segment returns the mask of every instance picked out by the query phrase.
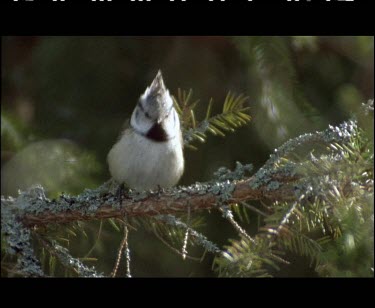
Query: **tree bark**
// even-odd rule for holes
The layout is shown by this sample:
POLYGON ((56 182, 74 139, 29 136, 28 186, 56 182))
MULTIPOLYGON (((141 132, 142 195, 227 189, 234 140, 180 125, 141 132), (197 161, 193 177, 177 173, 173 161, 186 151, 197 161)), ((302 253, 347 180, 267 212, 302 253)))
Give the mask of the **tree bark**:
MULTIPOLYGON (((179 197, 177 193, 170 193, 170 192, 151 194, 144 199, 139 201, 135 201, 123 195, 122 207, 119 206, 118 201, 109 200, 108 196, 103 196, 100 205, 94 213, 88 214, 83 211, 77 210, 68 210, 59 212, 48 210, 42 212, 36 215, 29 214, 25 214, 22 219, 25 226, 41 225, 51 223, 67 223, 82 220, 88 220, 108 218, 119 218, 125 215, 132 216, 151 216, 163 214, 176 214, 186 212, 189 206, 191 212, 196 211, 213 209, 218 203, 218 195, 211 192, 202 193, 198 190, 179 197), (116 203, 117 206, 112 206, 116 203)), ((230 197, 225 201, 228 203, 238 203, 244 201, 256 200, 285 201, 294 200, 294 195, 293 186, 288 184, 298 179, 295 177, 285 177, 275 176, 279 184, 278 189, 271 189, 265 185, 255 189, 250 186, 254 181, 254 177, 243 180, 233 182, 234 188, 230 197)), ((45 201, 51 203, 46 206, 48 208, 59 207, 59 200, 55 201, 45 201)), ((69 201, 77 209, 77 199, 73 199, 69 201)), ((180 188, 178 191, 187 191, 180 188)), ((82 208, 89 205, 87 202, 82 208)))

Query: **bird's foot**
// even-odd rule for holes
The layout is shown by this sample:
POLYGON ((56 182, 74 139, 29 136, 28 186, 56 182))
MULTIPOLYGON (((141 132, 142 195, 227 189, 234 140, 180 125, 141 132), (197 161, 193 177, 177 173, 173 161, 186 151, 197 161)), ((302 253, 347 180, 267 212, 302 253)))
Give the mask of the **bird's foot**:
POLYGON ((122 206, 123 196, 125 192, 125 186, 123 182, 122 184, 120 184, 116 192, 116 197, 119 202, 121 208, 122 206))
POLYGON ((165 192, 165 189, 163 188, 158 184, 157 187, 158 187, 157 194, 159 198, 162 194, 166 193, 165 192))

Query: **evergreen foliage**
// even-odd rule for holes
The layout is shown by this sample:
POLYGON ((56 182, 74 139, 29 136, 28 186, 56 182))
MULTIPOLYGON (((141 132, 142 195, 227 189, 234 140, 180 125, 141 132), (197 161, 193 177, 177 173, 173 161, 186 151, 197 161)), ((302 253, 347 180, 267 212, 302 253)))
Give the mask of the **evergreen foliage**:
MULTIPOLYGON (((373 277, 374 250, 373 173, 373 142, 362 129, 352 122, 355 127, 350 137, 345 141, 329 143, 318 150, 318 144, 302 156, 298 157, 295 152, 281 157, 273 165, 277 168, 290 164, 296 166, 296 174, 301 178, 294 186, 299 201, 267 204, 267 214, 263 216, 259 215, 261 222, 253 241, 245 240, 242 235, 239 240, 232 240, 225 253, 215 259, 216 269, 219 275, 224 276, 256 277, 261 276, 277 275, 280 264, 294 265, 288 259, 288 255, 307 257, 311 268, 323 277, 356 277, 373 277)), ((369 102, 369 108, 373 108, 373 102, 369 102)), ((345 135, 341 130, 339 134, 345 135)))
POLYGON ((177 99, 173 97, 175 107, 180 117, 182 125, 183 131, 184 145, 192 149, 198 149, 190 143, 196 141, 205 142, 207 137, 205 132, 209 132, 214 135, 225 136, 224 132, 228 131, 233 132, 238 128, 249 123, 251 117, 248 113, 249 107, 245 107, 244 102, 248 99, 241 94, 237 96, 229 92, 227 95, 223 104, 222 113, 211 117, 211 113, 213 102, 212 98, 209 102, 204 120, 198 123, 197 122, 194 110, 199 102, 199 100, 197 100, 190 102, 192 98, 192 90, 187 92, 179 89, 177 99))

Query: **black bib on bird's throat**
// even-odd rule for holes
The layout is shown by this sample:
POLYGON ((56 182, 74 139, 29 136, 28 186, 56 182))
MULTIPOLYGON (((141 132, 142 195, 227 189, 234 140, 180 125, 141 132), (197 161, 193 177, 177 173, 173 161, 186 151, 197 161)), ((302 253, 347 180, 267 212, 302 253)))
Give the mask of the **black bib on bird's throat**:
POLYGON ((155 123, 146 135, 146 137, 154 141, 159 142, 164 142, 169 140, 170 139, 161 124, 155 123))

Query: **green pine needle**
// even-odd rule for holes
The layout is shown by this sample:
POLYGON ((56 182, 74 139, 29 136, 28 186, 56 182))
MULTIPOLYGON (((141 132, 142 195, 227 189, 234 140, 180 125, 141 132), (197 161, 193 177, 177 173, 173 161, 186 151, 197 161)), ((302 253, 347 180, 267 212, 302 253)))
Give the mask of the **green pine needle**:
POLYGON ((207 132, 217 136, 225 137, 225 132, 233 132, 237 129, 249 123, 252 117, 248 114, 249 107, 244 107, 244 104, 248 98, 242 94, 238 95, 234 95, 230 91, 227 95, 223 104, 222 113, 212 116, 213 100, 211 98, 208 104, 204 120, 198 123, 196 119, 195 110, 200 100, 190 101, 192 98, 192 89, 187 92, 178 89, 177 99, 173 97, 175 108, 179 115, 182 125, 184 140, 185 145, 196 150, 195 146, 191 145, 194 141, 205 142, 207 137, 207 132))

